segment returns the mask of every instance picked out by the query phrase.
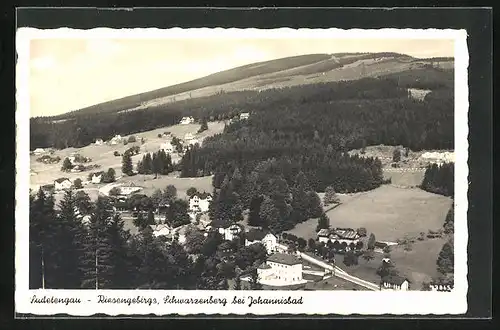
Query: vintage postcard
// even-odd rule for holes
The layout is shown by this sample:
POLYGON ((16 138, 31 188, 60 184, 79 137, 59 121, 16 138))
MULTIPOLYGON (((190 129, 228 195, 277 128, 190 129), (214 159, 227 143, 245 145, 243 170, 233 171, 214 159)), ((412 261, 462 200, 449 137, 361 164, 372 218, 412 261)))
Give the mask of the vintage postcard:
POLYGON ((462 314, 467 311, 467 284, 468 66, 467 34, 464 30, 332 29, 107 29, 77 30, 65 28, 50 30, 23 28, 17 31, 17 110, 15 292, 16 313, 41 316, 144 315, 301 315, 462 314))

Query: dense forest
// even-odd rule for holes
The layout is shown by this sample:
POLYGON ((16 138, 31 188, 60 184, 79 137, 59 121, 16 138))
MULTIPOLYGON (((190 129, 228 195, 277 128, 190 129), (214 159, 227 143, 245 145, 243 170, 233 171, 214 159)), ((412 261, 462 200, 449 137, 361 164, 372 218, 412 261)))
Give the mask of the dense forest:
MULTIPOLYGON (((67 190, 57 212, 54 209, 54 200, 52 196, 47 196, 40 190, 37 195, 30 197, 29 289, 81 289, 203 289, 207 290, 228 289, 228 280, 238 278, 242 274, 251 274, 253 279, 256 275, 256 267, 266 260, 266 251, 264 245, 256 244, 245 247, 243 236, 230 241, 224 241, 218 232, 212 232, 206 238, 200 231, 194 230, 186 232, 186 243, 183 247, 175 240, 169 241, 164 237, 154 237, 150 226, 143 226, 138 234, 132 235, 124 229, 123 221, 120 216, 112 211, 112 199, 101 197, 93 204, 85 193, 79 195, 67 190), (78 214, 90 214, 90 220, 84 224, 78 214)), ((250 281, 250 288, 257 291, 260 287, 256 281, 250 281)), ((241 290, 240 283, 231 288, 241 290)))
POLYGON ((446 196, 454 197, 454 163, 446 163, 441 165, 433 164, 428 166, 425 172, 424 178, 421 185, 421 189, 434 193, 446 196))
MULTIPOLYGON (((297 112, 313 112, 312 116, 325 115, 329 118, 317 118, 320 122, 325 119, 331 124, 333 119, 338 123, 337 127, 352 128, 353 119, 360 122, 356 127, 357 131, 347 138, 360 138, 365 134, 367 140, 383 139, 379 143, 404 143, 414 150, 426 148, 447 148, 453 146, 453 71, 445 71, 429 68, 408 71, 395 75, 344 82, 333 82, 259 91, 221 92, 211 96, 174 102, 142 110, 105 113, 74 113, 68 118, 56 120, 56 117, 37 117, 30 120, 31 133, 30 148, 47 147, 63 148, 68 147, 79 147, 90 144, 97 138, 108 139, 117 134, 126 135, 175 124, 184 116, 192 116, 197 119, 220 120, 228 119, 243 112, 258 113, 272 114, 281 110, 279 114, 280 119, 297 116, 297 112), (409 87, 432 89, 423 103, 409 101, 406 90, 409 87), (368 128, 364 129, 365 124, 374 121, 368 128), (424 79, 431 74, 433 79, 424 79), (396 119, 390 116, 399 113, 396 119), (376 128, 376 133, 371 131, 376 128)), ((309 123, 303 128, 308 129, 309 123)))

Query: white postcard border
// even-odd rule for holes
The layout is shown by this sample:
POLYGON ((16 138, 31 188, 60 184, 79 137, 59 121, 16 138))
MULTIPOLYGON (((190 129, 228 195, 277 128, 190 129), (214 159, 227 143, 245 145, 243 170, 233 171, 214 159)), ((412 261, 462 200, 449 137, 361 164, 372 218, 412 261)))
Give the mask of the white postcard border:
POLYGON ((18 59, 16 70, 17 101, 16 118, 17 143, 16 148, 16 200, 15 299, 16 313, 44 316, 59 314, 79 316, 89 316, 97 313, 111 315, 153 315, 238 314, 269 315, 276 314, 338 314, 342 315, 359 314, 427 315, 462 314, 467 311, 467 253, 468 231, 467 226, 468 192, 468 65, 467 34, 465 30, 411 29, 382 29, 374 30, 352 29, 348 30, 334 29, 295 29, 285 28, 264 30, 260 29, 190 29, 174 28, 165 30, 155 29, 115 29, 101 28, 89 30, 75 30, 66 28, 47 30, 22 28, 17 31, 16 44, 18 59), (29 115, 30 111, 29 68, 30 40, 48 38, 201 38, 313 38, 450 39, 455 40, 455 234, 455 288, 450 293, 422 291, 396 292, 338 291, 184 291, 142 290, 29 290, 28 266, 29 197, 29 115), (135 298, 139 296, 152 299, 156 298, 158 303, 105 304, 97 303, 98 295, 112 297, 135 298), (220 303, 194 304, 163 304, 165 296, 175 296, 179 299, 193 298, 226 299, 226 306, 220 303), (81 299, 80 304, 30 304, 34 295, 39 296, 81 299), (265 299, 286 298, 301 299, 302 304, 254 304, 249 307, 249 296, 265 299), (234 296, 246 300, 243 304, 232 304, 234 296))

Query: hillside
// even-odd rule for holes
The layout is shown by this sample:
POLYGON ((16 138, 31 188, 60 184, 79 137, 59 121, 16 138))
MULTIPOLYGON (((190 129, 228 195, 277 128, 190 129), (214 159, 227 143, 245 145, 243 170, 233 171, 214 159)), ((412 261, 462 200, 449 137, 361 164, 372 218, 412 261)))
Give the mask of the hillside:
POLYGON ((250 90, 260 90, 345 80, 354 80, 366 77, 376 77, 400 73, 404 71, 423 69, 429 68, 430 64, 436 69, 453 69, 453 58, 427 59, 417 59, 406 55, 391 53, 357 54, 347 54, 314 54, 290 57, 246 65, 217 73, 191 81, 99 104, 50 118, 55 121, 71 119, 77 115, 87 115, 99 113, 110 113, 142 109, 182 100, 209 96, 222 92, 228 92, 250 90))

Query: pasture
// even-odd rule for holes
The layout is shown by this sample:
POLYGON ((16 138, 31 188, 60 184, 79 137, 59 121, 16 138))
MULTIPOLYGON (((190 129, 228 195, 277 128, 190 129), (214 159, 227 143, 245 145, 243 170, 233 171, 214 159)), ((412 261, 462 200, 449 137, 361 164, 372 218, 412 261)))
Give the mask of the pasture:
POLYGON ((339 206, 327 212, 332 227, 347 227, 354 228, 365 227, 368 233, 374 233, 378 241, 395 241, 407 235, 412 236, 418 236, 420 232, 426 232, 430 229, 436 230, 442 227, 447 213, 452 203, 451 198, 426 192, 419 189, 407 189, 399 188, 389 185, 385 185, 371 191, 362 193, 339 206))
MULTIPOLYGON (((421 290, 423 283, 438 275, 436 263, 437 257, 446 239, 442 238, 430 239, 427 238, 423 241, 416 241, 413 245, 411 251, 404 251, 403 246, 393 246, 390 254, 390 258, 399 272, 401 276, 407 277, 410 282, 410 290, 421 290)), ((375 273, 382 262, 383 253, 375 253, 373 260, 367 262, 360 256, 358 265, 348 267, 343 264, 343 256, 339 255, 336 256, 336 265, 348 272, 352 275, 377 284, 380 282, 380 277, 375 273)))

